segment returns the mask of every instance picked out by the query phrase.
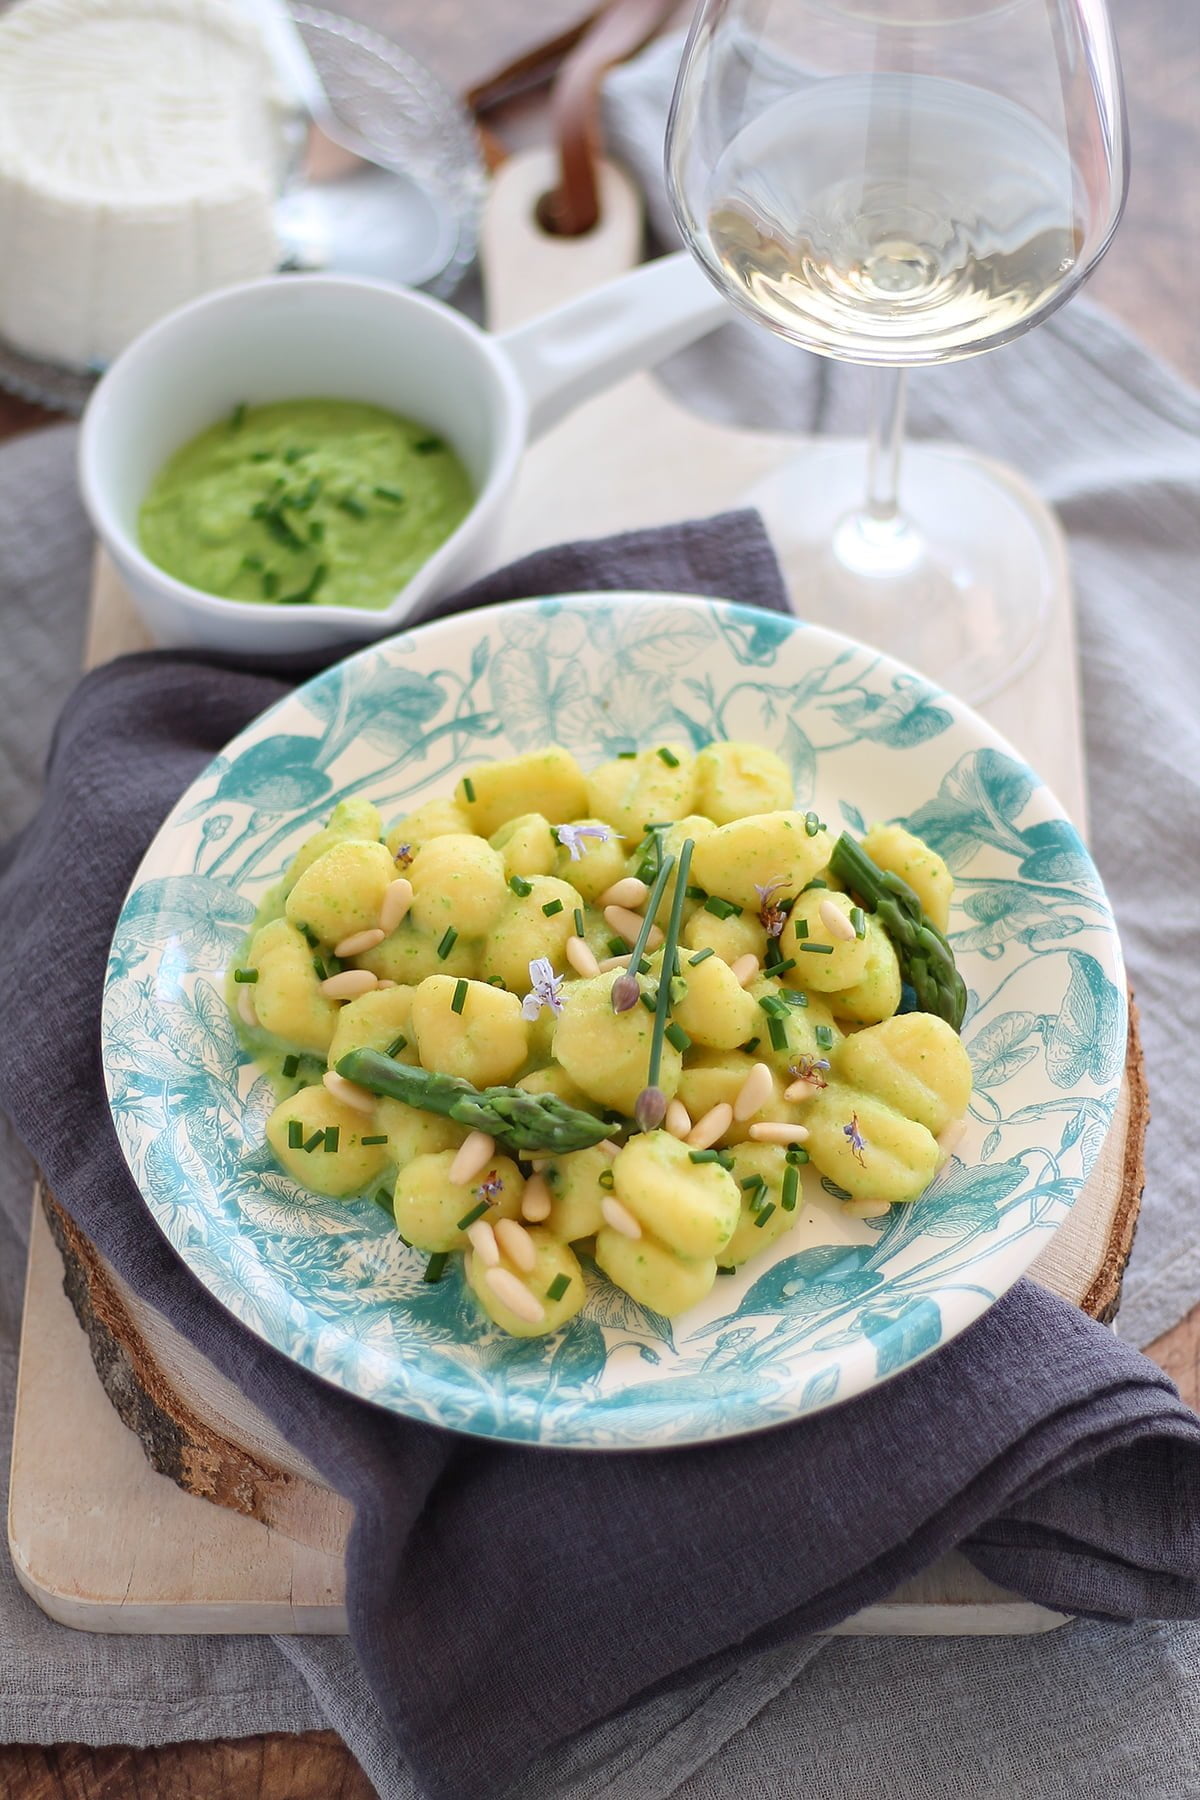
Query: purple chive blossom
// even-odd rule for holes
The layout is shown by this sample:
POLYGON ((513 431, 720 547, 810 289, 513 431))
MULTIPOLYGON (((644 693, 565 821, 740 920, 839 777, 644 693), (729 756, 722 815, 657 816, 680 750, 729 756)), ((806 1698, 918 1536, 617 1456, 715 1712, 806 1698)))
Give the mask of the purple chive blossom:
POLYGON ((549 958, 535 958, 529 962, 529 974, 531 989, 522 1002, 522 1017, 529 1022, 535 1020, 543 1007, 548 1007, 555 1016, 562 1014, 564 1003, 560 992, 564 978, 556 975, 549 958))
POLYGON ((492 1169, 474 1191, 478 1198, 491 1206, 504 1191, 504 1181, 495 1169, 492 1169))
POLYGON ((616 977, 611 990, 611 1001, 613 1013, 620 1014, 627 1012, 637 1005, 640 998, 641 990, 637 976, 627 970, 616 977))
POLYGON ((394 860, 400 867, 408 867, 414 859, 411 843, 400 844, 394 854, 394 860))
POLYGON ((866 1146, 866 1141, 861 1133, 856 1113, 853 1113, 849 1123, 843 1127, 843 1133, 847 1138, 853 1154, 861 1165, 865 1167, 865 1160, 864 1153, 866 1146))
POLYGON ((760 901, 759 918, 770 938, 780 938, 786 922, 788 914, 775 903, 775 896, 787 885, 782 879, 776 879, 764 884, 755 884, 755 889, 760 901))
POLYGON ((656 1087, 647 1087, 641 1091, 635 1104, 635 1119, 640 1129, 644 1132, 655 1130, 662 1124, 667 1108, 667 1099, 662 1090, 656 1087))
POLYGON ((611 828, 603 824, 562 824, 555 828, 559 844, 568 849, 572 861, 582 860, 588 846, 586 840, 594 840, 600 843, 608 842, 614 834, 611 828))
POLYGON ((824 1074, 830 1069, 830 1061, 826 1058, 817 1059, 809 1055, 803 1055, 789 1067, 789 1073, 793 1078, 809 1082, 820 1088, 824 1088, 828 1085, 824 1074))

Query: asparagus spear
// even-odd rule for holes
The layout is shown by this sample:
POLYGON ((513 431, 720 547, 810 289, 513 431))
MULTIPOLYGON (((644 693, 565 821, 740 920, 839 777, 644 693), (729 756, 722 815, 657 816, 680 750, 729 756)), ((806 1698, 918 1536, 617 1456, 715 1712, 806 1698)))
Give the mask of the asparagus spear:
POLYGON ((395 1098, 417 1108, 441 1114, 466 1127, 483 1131, 517 1154, 544 1152, 558 1154, 591 1146, 603 1140, 611 1129, 601 1120, 551 1094, 531 1094, 517 1087, 499 1086, 477 1089, 465 1080, 403 1064, 376 1050, 356 1049, 339 1059, 336 1072, 370 1091, 395 1098))
POLYGON ((914 988, 919 1009, 940 1016, 958 1031, 966 1010, 967 989, 956 967, 953 951, 942 932, 926 917, 920 901, 911 887, 893 872, 880 869, 857 841, 843 832, 835 844, 828 866, 867 909, 876 914, 894 945, 903 979, 914 988))

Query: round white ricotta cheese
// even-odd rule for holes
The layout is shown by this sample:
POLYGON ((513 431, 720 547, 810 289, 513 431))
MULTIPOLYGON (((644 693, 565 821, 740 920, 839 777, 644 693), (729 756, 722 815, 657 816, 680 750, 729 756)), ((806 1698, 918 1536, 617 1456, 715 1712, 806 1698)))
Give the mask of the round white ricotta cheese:
POLYGON ((0 17, 0 335, 26 353, 81 367, 107 362, 143 328, 173 308, 205 291, 268 273, 278 262, 273 213, 287 158, 287 108, 257 30, 228 0, 19 0, 0 17))

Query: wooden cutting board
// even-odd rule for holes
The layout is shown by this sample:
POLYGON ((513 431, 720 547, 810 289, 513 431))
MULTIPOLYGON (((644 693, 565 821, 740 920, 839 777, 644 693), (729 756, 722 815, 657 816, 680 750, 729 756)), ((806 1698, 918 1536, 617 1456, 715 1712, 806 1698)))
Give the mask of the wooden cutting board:
MULTIPOLYGON (((84 1629, 151 1632, 339 1632, 345 1629, 342 1559, 349 1510, 227 1381, 184 1346, 167 1322, 133 1298, 47 1195, 45 1209, 35 1205, 13 1453, 8 1536, 17 1572, 28 1591, 55 1619, 84 1629)), ((769 476, 798 453, 796 437, 718 427, 684 411, 647 375, 638 375, 584 406, 528 452, 501 547, 501 560, 555 540, 704 514, 738 504, 757 489, 795 596, 812 602, 811 580, 787 547, 787 520, 772 518, 769 476)), ((641 205, 627 178, 606 169, 604 222, 584 239, 554 240, 537 231, 532 208, 552 177, 550 157, 533 152, 505 165, 491 196, 483 250, 490 321, 502 330, 631 266, 641 253, 641 205)), ((1032 1272, 1044 1284, 1103 1320, 1115 1312, 1140 1200, 1146 1099, 1134 1014, 1125 1086, 1114 1127, 1088 1187, 1032 1272)), ((1059 576, 1049 629, 1036 662, 982 710, 1042 773, 1082 829, 1086 811, 1073 612, 1065 550, 1052 515, 1008 472, 1038 523, 1059 576)), ((854 1633, 972 1634, 1052 1630, 1062 1616, 1002 1593, 954 1556, 841 1629, 854 1633)), ((97 564, 88 652, 89 666, 145 644, 144 634, 110 565, 97 564)))

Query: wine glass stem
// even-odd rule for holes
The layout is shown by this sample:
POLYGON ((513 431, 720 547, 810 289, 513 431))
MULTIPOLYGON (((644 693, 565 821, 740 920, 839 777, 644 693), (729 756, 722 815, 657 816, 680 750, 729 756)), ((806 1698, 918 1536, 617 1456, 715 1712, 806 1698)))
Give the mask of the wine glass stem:
POLYGON ((898 496, 899 468, 904 432, 907 385, 906 371, 902 368, 878 368, 872 370, 871 406, 868 435, 867 511, 871 518, 882 523, 895 521, 899 516, 898 496))

